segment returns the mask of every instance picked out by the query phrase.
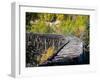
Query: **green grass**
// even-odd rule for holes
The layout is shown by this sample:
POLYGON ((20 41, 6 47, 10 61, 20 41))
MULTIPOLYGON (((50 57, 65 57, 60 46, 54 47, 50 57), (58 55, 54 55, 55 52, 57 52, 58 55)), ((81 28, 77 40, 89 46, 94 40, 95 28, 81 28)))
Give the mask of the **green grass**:
POLYGON ((70 35, 74 35, 78 37, 80 37, 87 29, 87 27, 89 32, 89 16, 87 15, 81 15, 67 14, 57 14, 43 13, 25 13, 29 16, 26 16, 27 22, 29 24, 26 24, 27 28, 26 29, 27 32, 40 33, 50 33, 55 34, 70 35), (47 25, 46 23, 51 21, 53 18, 56 18, 56 22, 57 20, 61 22, 60 23, 56 25, 47 25), (30 22, 32 19, 35 24, 31 24, 30 23, 30 22), (35 20, 37 20, 36 24, 35 21, 35 20))

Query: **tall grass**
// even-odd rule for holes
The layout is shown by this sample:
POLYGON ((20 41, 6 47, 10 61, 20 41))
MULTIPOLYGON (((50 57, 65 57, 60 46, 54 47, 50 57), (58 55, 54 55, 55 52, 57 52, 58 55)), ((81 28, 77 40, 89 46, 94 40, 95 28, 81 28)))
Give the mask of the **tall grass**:
MULTIPOLYGON (((80 37, 85 31, 89 25, 89 16, 87 15, 81 15, 67 14, 55 14, 43 13, 35 13, 33 14, 32 12, 32 15, 36 15, 37 14, 37 16, 33 16, 33 19, 30 19, 27 21, 31 22, 29 21, 33 20, 33 24, 27 25, 26 23, 27 28, 26 29, 27 32, 40 33, 52 33, 66 35, 74 35, 78 37, 80 37), (53 23, 57 21, 60 21, 58 22, 60 23, 56 24, 53 23), (50 22, 54 19, 55 17, 55 21, 54 22, 50 22), (37 21, 37 22, 35 21, 36 19, 37 21), (53 25, 50 25, 51 24, 53 25)), ((26 17, 27 19, 27 16, 26 17)))

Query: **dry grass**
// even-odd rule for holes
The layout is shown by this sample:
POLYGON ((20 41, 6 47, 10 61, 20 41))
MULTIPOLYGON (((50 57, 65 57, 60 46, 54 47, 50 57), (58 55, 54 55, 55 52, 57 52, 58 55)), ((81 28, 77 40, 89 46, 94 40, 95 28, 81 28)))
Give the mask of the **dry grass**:
POLYGON ((41 64, 48 60, 48 59, 54 55, 54 48, 53 47, 49 47, 46 51, 43 52, 40 59, 39 64, 41 64))

